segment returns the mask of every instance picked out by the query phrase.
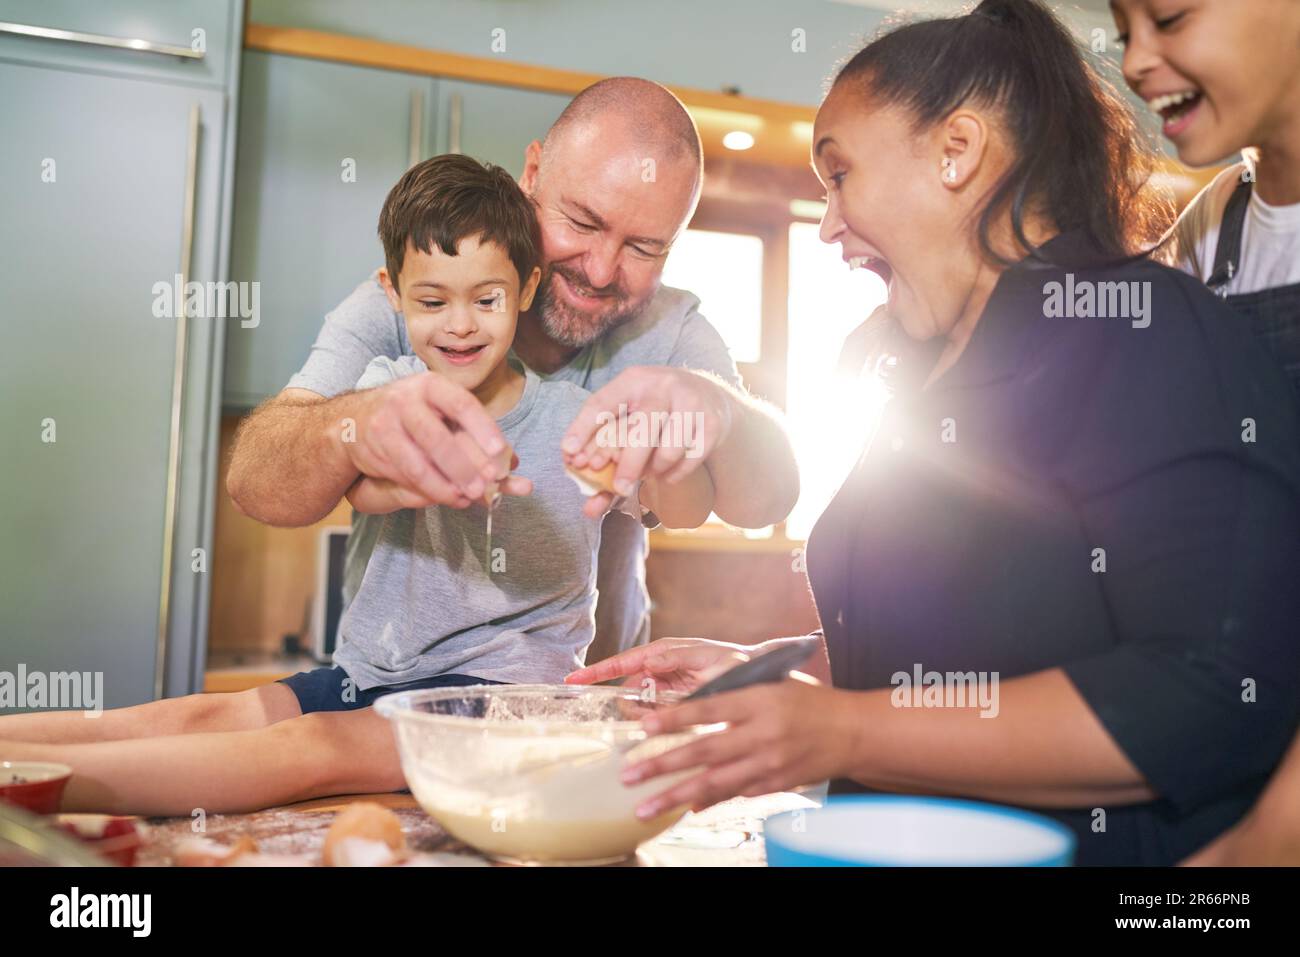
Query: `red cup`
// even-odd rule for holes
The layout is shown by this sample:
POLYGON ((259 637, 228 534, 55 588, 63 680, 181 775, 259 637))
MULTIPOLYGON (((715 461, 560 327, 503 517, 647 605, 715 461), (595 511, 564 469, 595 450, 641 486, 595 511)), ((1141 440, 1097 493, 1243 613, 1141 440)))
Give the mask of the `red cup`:
POLYGON ((65 765, 45 762, 9 761, 0 761, 0 799, 38 814, 51 814, 58 811, 63 793, 73 770, 65 765))

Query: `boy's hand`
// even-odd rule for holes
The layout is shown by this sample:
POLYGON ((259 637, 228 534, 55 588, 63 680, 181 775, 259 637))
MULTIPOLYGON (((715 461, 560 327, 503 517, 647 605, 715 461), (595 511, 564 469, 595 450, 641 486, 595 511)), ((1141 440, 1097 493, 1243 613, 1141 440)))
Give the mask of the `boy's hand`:
POLYGON ((600 519, 610 510, 620 505, 625 497, 615 494, 608 486, 608 479, 595 476, 591 473, 600 472, 608 460, 618 462, 619 448, 602 449, 606 454, 603 461, 598 464, 591 464, 586 468, 579 464, 576 456, 566 453, 562 453, 563 460, 571 478, 581 478, 590 485, 596 486, 597 490, 588 496, 582 511, 585 516, 592 519, 600 519))
POLYGON ((386 480, 401 492, 402 508, 441 505, 463 508, 482 497, 489 481, 499 481, 502 494, 521 495, 531 492, 531 483, 519 477, 507 478, 494 458, 507 444, 493 420, 469 391, 431 371, 399 380, 361 394, 368 397, 355 421, 352 441, 344 431, 345 450, 363 477, 386 480))
MULTIPOLYGON (((362 475, 344 496, 356 511, 365 514, 386 514, 406 508, 417 509, 431 507, 441 503, 426 500, 417 492, 411 491, 390 480, 374 478, 362 475)), ((528 496, 532 490, 532 481, 522 476, 510 475, 497 485, 501 495, 528 496)), ((511 469, 519 464, 518 456, 512 454, 511 469)))
POLYGON ((620 503, 620 498, 608 492, 600 492, 586 499, 582 511, 586 517, 592 519, 600 519, 620 503))
POLYGON ((629 495, 639 479, 656 477, 674 484, 699 467, 726 437, 731 427, 731 409, 725 392, 710 376, 683 368, 648 366, 627 369, 590 396, 567 431, 562 447, 575 466, 599 468, 616 456, 603 440, 602 430, 608 426, 618 428, 620 414, 642 417, 626 424, 629 443, 619 454, 615 484, 620 495, 629 495))

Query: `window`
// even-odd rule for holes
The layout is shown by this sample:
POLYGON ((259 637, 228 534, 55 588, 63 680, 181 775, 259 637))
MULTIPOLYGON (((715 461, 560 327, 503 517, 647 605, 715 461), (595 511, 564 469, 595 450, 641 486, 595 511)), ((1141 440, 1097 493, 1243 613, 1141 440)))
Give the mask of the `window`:
POLYGON ((687 228, 677 239, 663 271, 662 282, 666 285, 692 292, 701 299, 700 311, 721 334, 736 362, 751 363, 759 361, 761 353, 762 321, 763 241, 758 235, 687 228))
POLYGON ((801 476, 801 495, 786 524, 786 535, 804 540, 858 458, 883 406, 883 392, 873 380, 836 375, 836 365, 844 340, 888 297, 884 283, 877 274, 864 270, 850 272, 837 247, 820 242, 817 224, 798 222, 789 225, 789 280, 786 412, 801 476))
MULTIPOLYGON (((722 334, 748 386, 757 394, 784 407, 800 473, 801 495, 787 521, 775 529, 745 532, 745 539, 772 538, 771 547, 788 547, 787 539, 804 540, 857 460, 884 406, 884 392, 876 381, 836 374, 843 341, 884 301, 888 292, 879 276, 866 270, 849 271, 838 247, 820 242, 818 224, 802 220, 817 213, 813 202, 785 214, 767 211, 746 215, 702 204, 691 228, 682 232, 665 266, 662 281, 667 285, 688 290, 701 298, 701 312, 722 334)), ((712 532, 660 534, 659 547, 690 547, 689 538, 719 536, 719 521, 711 515, 712 532)))

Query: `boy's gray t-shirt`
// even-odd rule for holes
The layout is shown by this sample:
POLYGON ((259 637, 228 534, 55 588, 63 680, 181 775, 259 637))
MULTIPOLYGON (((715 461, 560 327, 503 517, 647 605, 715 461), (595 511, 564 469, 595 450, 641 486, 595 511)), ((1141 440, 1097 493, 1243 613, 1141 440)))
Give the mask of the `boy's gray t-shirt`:
MULTIPOLYGON (((699 299, 687 291, 661 286, 641 313, 582 350, 570 363, 543 379, 567 381, 592 392, 600 388, 632 366, 675 366, 715 373, 731 384, 740 386, 739 374, 721 335, 698 311, 699 299)), ((413 353, 401 314, 393 310, 375 273, 361 284, 328 316, 301 370, 291 378, 287 387, 306 389, 328 398, 353 389, 369 362, 377 355, 393 359, 413 353)), ((589 657, 594 661, 646 641, 649 634, 649 600, 643 571, 648 544, 645 530, 635 518, 621 512, 612 512, 604 519, 598 566, 597 636, 589 657)), ((354 533, 349 543, 346 573, 359 575, 369 555, 369 546, 354 533)))
MULTIPOLYGON (((441 674, 462 674, 504 682, 557 683, 581 664, 594 633, 595 563, 602 524, 581 514, 585 498, 566 473, 560 449, 561 437, 589 394, 569 382, 546 382, 527 370, 521 400, 496 423, 520 459, 515 473, 533 480, 533 493, 524 497, 503 496, 494 509, 490 543, 486 531, 487 507, 406 509, 383 515, 355 515, 349 550, 363 549, 369 560, 348 563, 344 586, 345 609, 334 659, 363 690, 441 674)), ((418 357, 374 358, 355 387, 372 388, 428 369, 418 357)))

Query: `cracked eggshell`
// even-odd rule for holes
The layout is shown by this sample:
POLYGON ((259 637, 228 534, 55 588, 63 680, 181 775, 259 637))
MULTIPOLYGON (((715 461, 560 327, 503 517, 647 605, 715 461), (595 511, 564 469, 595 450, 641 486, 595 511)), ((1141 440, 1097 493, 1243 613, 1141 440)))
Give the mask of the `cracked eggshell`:
POLYGON ((258 853, 258 844, 250 835, 241 835, 233 845, 227 845, 205 837, 190 837, 179 842, 174 851, 174 858, 177 866, 192 867, 230 866, 242 856, 258 853))
POLYGON ((351 805, 337 814, 326 835, 322 854, 325 866, 345 866, 356 863, 361 859, 370 860, 375 856, 367 852, 359 855, 354 852, 361 847, 353 842, 357 840, 381 843, 396 853, 405 849, 405 842, 399 819, 391 810, 373 802, 361 802, 351 805))
POLYGON ((566 471, 584 495, 589 497, 602 492, 607 492, 613 495, 618 494, 614 487, 614 479, 617 463, 611 460, 602 468, 598 470, 587 468, 576 469, 566 465, 566 471))

